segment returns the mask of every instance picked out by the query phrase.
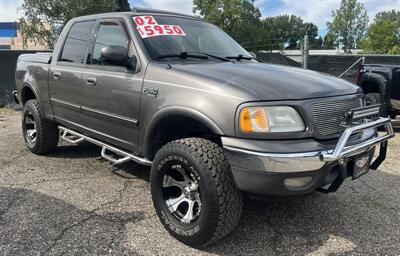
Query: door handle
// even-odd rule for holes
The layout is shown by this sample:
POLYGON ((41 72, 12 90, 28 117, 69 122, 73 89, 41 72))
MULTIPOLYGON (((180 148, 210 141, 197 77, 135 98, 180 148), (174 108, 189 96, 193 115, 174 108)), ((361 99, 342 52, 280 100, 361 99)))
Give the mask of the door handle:
POLYGON ((54 80, 60 80, 61 78, 61 73, 59 72, 54 72, 53 74, 54 80))
POLYGON ((84 80, 86 80, 86 84, 90 86, 95 86, 97 83, 97 79, 93 77, 89 77, 84 80))

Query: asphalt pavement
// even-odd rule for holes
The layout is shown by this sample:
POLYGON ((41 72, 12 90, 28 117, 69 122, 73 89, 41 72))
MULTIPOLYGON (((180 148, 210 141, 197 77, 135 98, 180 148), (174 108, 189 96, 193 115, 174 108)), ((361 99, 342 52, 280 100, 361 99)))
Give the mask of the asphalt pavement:
POLYGON ((192 255, 400 255, 400 134, 390 144, 387 160, 380 171, 373 171, 355 181, 347 180, 337 193, 327 195, 318 193, 286 200, 259 202, 246 200, 240 224, 233 234, 210 247, 202 250, 193 249, 175 240, 164 230, 153 209, 149 187, 149 168, 132 163, 115 166, 100 158, 100 148, 87 143, 73 145, 61 142, 56 153, 45 156, 32 155, 26 148, 21 134, 19 113, 0 111, 0 255, 192 255))

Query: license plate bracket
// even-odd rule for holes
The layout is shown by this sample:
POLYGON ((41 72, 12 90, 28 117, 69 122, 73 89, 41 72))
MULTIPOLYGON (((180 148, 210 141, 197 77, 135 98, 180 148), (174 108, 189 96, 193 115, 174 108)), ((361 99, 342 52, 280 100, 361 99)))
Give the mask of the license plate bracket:
POLYGON ((369 152, 358 156, 358 157, 355 158, 353 166, 353 171, 352 178, 353 180, 358 178, 364 175, 369 172, 370 168, 371 156, 369 152))

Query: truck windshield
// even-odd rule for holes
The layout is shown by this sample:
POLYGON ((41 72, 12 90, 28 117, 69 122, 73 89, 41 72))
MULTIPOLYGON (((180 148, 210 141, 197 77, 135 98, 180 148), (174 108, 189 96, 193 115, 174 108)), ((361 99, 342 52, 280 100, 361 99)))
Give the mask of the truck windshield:
POLYGON ((211 58, 218 60, 229 60, 224 57, 235 56, 247 56, 251 58, 251 55, 223 31, 214 25, 197 20, 176 17, 164 16, 133 16, 133 23, 143 41, 144 45, 152 59, 157 60, 172 58, 185 59, 189 58, 199 60, 211 58))

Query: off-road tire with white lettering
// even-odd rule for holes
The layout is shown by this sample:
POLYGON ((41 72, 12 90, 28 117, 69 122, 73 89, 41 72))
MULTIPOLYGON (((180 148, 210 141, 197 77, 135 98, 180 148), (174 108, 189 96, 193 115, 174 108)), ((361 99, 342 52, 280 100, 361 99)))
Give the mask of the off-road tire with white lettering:
POLYGON ((234 230, 238 223, 241 215, 242 207, 242 194, 236 186, 229 165, 222 148, 215 143, 205 139, 199 138, 188 138, 174 141, 167 144, 160 149, 154 160, 151 172, 151 187, 153 203, 158 216, 165 227, 171 235, 180 241, 192 247, 204 247, 226 236, 234 230), (200 190, 202 206, 199 216, 193 223, 182 223, 169 211, 163 195, 162 188, 164 174, 163 167, 170 161, 178 161, 189 166, 195 170, 199 177, 198 182, 200 190))

